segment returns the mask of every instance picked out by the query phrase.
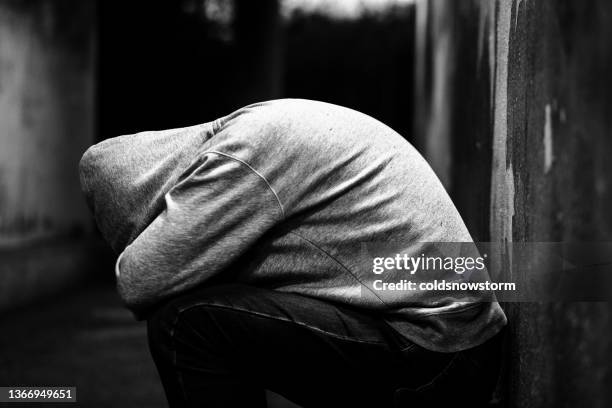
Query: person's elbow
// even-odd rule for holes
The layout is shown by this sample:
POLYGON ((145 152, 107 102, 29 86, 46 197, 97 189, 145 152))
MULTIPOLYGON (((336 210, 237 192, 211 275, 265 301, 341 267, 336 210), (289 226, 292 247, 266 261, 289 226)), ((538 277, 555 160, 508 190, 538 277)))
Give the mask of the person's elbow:
POLYGON ((123 303, 127 308, 133 312, 136 318, 140 320, 144 318, 148 310, 154 307, 161 299, 161 297, 156 287, 150 280, 138 278, 138 274, 131 274, 128 270, 123 270, 121 274, 117 277, 117 286, 118 292, 123 303))

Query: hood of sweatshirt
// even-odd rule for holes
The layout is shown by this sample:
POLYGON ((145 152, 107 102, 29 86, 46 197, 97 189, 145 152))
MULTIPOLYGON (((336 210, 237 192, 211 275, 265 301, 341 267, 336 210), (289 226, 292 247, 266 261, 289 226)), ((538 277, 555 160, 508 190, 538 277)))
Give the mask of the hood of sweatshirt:
POLYGON ((92 146, 84 153, 79 165, 81 187, 101 233, 116 253, 122 252, 152 221, 164 209, 164 196, 177 182, 183 173, 196 158, 202 146, 212 135, 212 123, 170 130, 144 132, 111 138, 92 146))

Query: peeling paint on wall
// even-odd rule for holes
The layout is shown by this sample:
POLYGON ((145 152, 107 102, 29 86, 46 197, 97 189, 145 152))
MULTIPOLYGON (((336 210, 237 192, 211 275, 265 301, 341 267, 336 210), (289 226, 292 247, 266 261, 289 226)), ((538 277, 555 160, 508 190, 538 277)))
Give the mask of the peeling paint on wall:
POLYGON ((545 174, 549 172, 552 166, 554 158, 553 151, 552 117, 551 108, 550 103, 545 106, 545 122, 543 135, 544 157, 544 172, 545 174))
MULTIPOLYGON (((515 29, 518 23, 518 18, 521 5, 523 2, 523 0, 515 0, 515 9, 514 13, 515 13, 514 27, 515 29)), ((528 1, 528 0, 524 0, 526 4, 528 1)))
MULTIPOLYGON (((496 43, 495 39, 496 33, 495 29, 496 7, 496 2, 488 0, 480 0, 479 9, 478 42, 478 61, 477 66, 481 67, 481 62, 485 47, 488 47, 489 65, 489 78, 495 78, 496 56, 496 43)), ((490 99, 493 100, 495 90, 494 83, 492 80, 490 88, 490 99)))
POLYGON ((514 175, 512 169, 511 158, 508 157, 508 118, 507 114, 508 106, 507 94, 508 90, 508 62, 512 3, 506 2, 500 2, 497 9, 498 21, 497 27, 491 25, 491 30, 496 30, 496 39, 497 47, 496 58, 494 108, 493 143, 492 177, 491 182, 491 217, 490 224, 492 241, 509 242, 513 241, 512 224, 514 212, 514 175))

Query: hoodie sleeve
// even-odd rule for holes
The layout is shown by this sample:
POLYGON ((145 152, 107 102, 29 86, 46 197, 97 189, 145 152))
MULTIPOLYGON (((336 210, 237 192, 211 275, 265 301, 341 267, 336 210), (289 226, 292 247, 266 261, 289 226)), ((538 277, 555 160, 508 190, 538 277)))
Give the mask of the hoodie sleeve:
POLYGON ((284 216, 282 205, 266 179, 246 163, 235 157, 220 152, 207 152, 183 174, 183 178, 164 196, 165 208, 153 221, 121 254, 117 266, 117 280, 119 292, 127 306, 137 314, 167 297, 194 287, 219 273, 241 255, 284 216))

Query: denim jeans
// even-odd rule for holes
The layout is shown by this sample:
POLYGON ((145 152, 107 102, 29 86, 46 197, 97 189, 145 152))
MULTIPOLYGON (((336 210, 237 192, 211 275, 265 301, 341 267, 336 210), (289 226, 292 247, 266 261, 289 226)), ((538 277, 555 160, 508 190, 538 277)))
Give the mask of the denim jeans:
POLYGON ((452 407, 484 404, 490 398, 498 374, 501 348, 500 335, 473 349, 456 353, 440 353, 427 350, 405 339, 375 314, 304 296, 242 285, 219 285, 195 290, 170 300, 155 310, 148 318, 149 345, 171 407, 266 407, 265 388, 276 392, 304 407, 391 407, 442 406, 448 402, 452 407))

